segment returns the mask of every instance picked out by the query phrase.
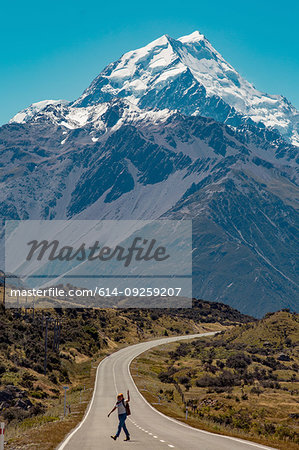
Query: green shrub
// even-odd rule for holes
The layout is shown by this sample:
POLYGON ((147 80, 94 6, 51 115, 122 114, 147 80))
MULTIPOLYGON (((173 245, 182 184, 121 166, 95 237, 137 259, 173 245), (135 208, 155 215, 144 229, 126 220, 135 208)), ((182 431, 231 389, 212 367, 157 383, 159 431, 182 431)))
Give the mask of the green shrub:
POLYGON ((226 364, 228 367, 236 369, 246 369, 249 364, 251 363, 251 358, 244 353, 238 353, 233 355, 232 355, 227 359, 226 364))

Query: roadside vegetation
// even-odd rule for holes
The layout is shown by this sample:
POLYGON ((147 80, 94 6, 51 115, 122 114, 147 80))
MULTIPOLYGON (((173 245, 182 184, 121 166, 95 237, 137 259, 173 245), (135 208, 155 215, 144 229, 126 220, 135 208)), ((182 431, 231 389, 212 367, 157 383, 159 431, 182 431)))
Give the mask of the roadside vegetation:
POLYGON ((188 310, 138 310, 134 309, 120 310, 111 309, 105 310, 96 309, 80 310, 76 309, 28 310, 6 310, 0 304, 0 419, 6 423, 6 449, 25 448, 30 443, 30 448, 47 449, 54 448, 73 427, 81 420, 92 393, 96 367, 101 359, 120 348, 141 341, 166 336, 190 334, 202 331, 219 330, 243 321, 247 322, 252 319, 225 305, 197 301, 193 308, 188 310), (45 360, 45 328, 46 320, 48 318, 46 375, 44 374, 45 360), (63 386, 67 386, 67 417, 64 418, 63 386), (58 338, 56 329, 56 338, 54 324, 58 322, 62 325, 58 338))
POLYGON ((193 426, 219 433, 232 435, 266 444, 283 449, 298 449, 299 439, 298 371, 299 367, 299 316, 286 310, 271 314, 267 314, 262 320, 251 323, 239 325, 213 336, 186 342, 167 345, 146 352, 133 362, 131 368, 136 383, 148 400, 157 408, 168 415, 186 421, 186 406, 188 410, 188 423, 193 426))

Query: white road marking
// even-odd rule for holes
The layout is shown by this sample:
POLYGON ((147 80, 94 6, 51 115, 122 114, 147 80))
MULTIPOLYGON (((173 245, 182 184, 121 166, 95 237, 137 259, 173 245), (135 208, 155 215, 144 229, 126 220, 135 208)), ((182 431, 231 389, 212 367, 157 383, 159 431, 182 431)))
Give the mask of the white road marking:
POLYGON ((82 420, 69 435, 62 443, 58 448, 58 450, 63 450, 68 443, 72 437, 83 425, 88 416, 89 413, 92 407, 96 393, 96 389, 98 385, 97 382, 99 370, 101 366, 106 360, 106 358, 104 358, 99 364, 97 368, 96 373, 94 388, 92 398, 87 411, 85 415, 82 420))
MULTIPOLYGON (((131 422, 132 423, 138 428, 142 431, 152 436, 153 438, 158 439, 158 436, 154 435, 150 432, 149 431, 142 428, 135 422, 132 421, 132 419, 129 419, 131 422)), ((165 443, 165 440, 161 439, 160 440, 161 443, 165 443)), ((174 448, 174 446, 170 444, 168 444, 168 446, 174 448)))

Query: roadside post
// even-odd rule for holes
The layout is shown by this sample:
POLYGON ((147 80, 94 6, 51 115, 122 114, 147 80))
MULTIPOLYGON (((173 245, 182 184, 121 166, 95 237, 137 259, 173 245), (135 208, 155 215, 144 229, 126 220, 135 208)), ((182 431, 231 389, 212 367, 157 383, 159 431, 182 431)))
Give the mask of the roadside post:
POLYGON ((188 417, 188 407, 186 404, 186 417, 185 415, 187 421, 188 417))
POLYGON ((5 424, 4 422, 0 422, 0 450, 4 450, 4 438, 5 428, 5 424))
POLYGON ((66 392, 68 389, 68 387, 66 386, 63 387, 64 391, 64 418, 66 415, 66 392))
POLYGON ((0 270, 1 274, 1 275, 3 278, 3 297, 2 295, 3 300, 2 300, 3 302, 4 307, 5 305, 5 301, 6 285, 6 276, 4 271, 0 270))
POLYGON ((47 355, 48 337, 48 325, 49 319, 50 318, 46 317, 45 322, 45 335, 44 352, 44 375, 46 375, 47 371, 47 355))

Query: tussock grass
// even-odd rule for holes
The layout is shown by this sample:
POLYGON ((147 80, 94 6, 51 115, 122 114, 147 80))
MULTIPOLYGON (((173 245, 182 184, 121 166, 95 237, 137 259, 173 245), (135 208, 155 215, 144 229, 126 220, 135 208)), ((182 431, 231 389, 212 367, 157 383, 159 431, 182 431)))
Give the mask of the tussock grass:
POLYGON ((185 406, 189 409, 188 424, 201 429, 251 440, 284 450, 297 449, 299 444, 298 435, 298 419, 299 415, 297 374, 299 365, 299 328, 298 315, 284 311, 265 316, 261 321, 229 329, 214 337, 204 338, 194 341, 164 345, 146 352, 132 362, 131 371, 135 382, 148 401, 165 414, 185 422, 185 406), (289 355, 289 361, 282 361, 278 358, 282 354, 289 355), (224 376, 228 384, 223 383, 224 376))

